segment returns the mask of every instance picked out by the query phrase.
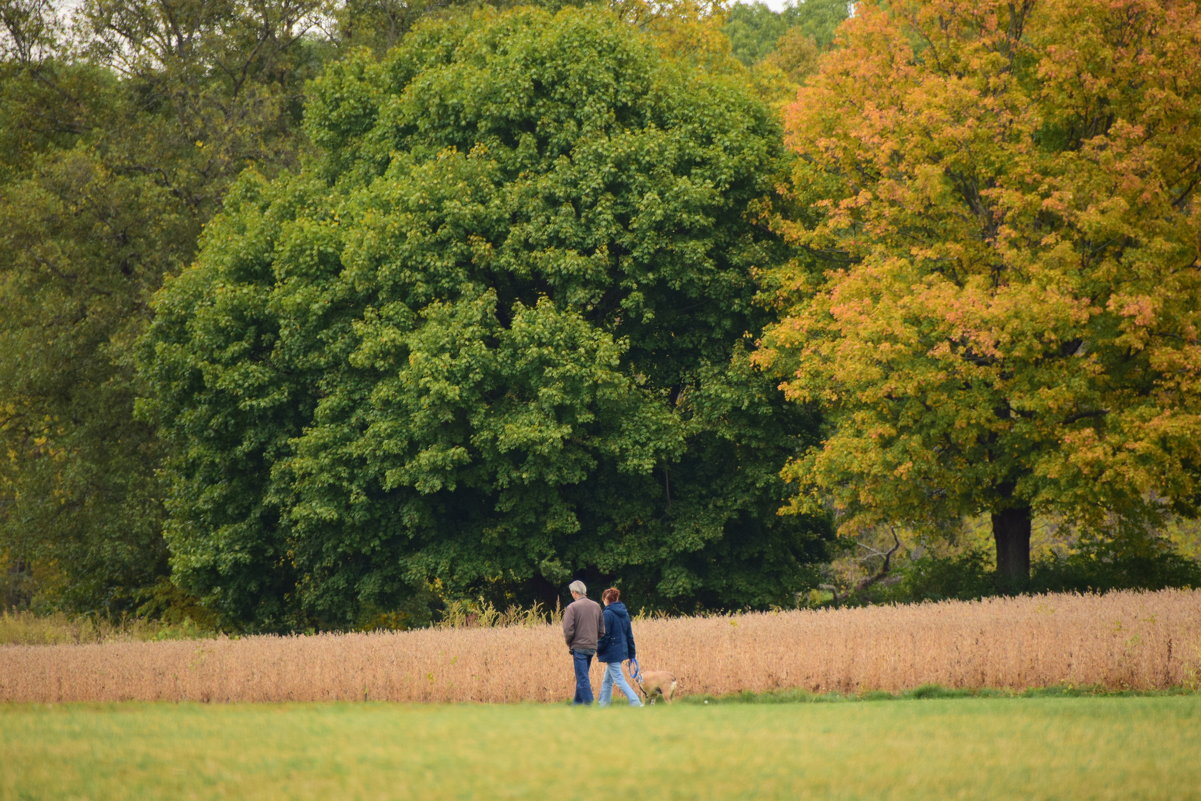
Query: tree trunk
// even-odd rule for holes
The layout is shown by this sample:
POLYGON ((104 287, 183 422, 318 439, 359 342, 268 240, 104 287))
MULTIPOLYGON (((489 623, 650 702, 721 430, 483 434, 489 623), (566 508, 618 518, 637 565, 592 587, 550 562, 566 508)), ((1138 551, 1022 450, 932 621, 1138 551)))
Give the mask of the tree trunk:
POLYGON ((3 591, 0 601, 0 609, 22 610, 28 608, 32 598, 31 585, 29 574, 29 565, 21 559, 13 559, 9 564, 4 578, 0 583, 0 587, 3 591))
POLYGON ((1029 506, 1016 506, 991 514, 994 541, 996 546, 998 588, 1007 591, 1015 591, 1024 588, 1029 581, 1030 569, 1030 543, 1032 523, 1032 514, 1029 506))

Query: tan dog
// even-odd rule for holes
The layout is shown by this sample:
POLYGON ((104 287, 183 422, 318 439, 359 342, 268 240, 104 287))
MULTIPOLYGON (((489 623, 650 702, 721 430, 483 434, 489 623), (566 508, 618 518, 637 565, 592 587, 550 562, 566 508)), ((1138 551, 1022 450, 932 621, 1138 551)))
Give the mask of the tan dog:
POLYGON ((666 704, 672 700, 677 683, 672 674, 666 671, 642 671, 640 679, 636 683, 648 704, 655 702, 656 698, 662 698, 666 704))

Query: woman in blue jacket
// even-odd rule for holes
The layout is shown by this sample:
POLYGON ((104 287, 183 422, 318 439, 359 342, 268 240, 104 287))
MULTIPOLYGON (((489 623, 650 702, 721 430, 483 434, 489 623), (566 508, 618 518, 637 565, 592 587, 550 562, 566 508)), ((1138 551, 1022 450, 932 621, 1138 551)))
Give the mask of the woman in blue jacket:
POLYGON ((614 684, 628 697, 630 706, 642 706, 642 702, 623 674, 621 667, 623 661, 637 658, 628 610, 620 600, 620 590, 610 587, 601 594, 604 607, 603 615, 605 634, 598 643, 597 658, 599 662, 606 663, 599 698, 599 707, 610 706, 614 684))

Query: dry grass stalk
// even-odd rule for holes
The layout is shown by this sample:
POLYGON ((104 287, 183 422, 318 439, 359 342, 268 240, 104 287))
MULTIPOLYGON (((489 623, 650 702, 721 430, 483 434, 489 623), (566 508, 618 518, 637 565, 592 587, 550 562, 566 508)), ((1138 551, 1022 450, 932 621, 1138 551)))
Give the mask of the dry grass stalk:
POLYGON ((0 644, 50 645, 175 639, 191 639, 204 636, 204 630, 192 621, 168 624, 133 618, 116 624, 101 617, 69 616, 63 613, 39 614, 26 611, 0 610, 0 644))
MULTIPOLYGON (((671 670, 680 681, 679 693, 722 694, 795 688, 815 692, 901 691, 929 683, 956 688, 1026 688, 1069 684, 1147 690, 1196 685, 1201 681, 1201 591, 1170 590, 1151 593, 1113 593, 1102 596, 1055 595, 890 607, 746 614, 720 617, 641 620, 634 625, 642 668, 671 670)), ((556 624, 332 635, 98 644, 0 647, 0 700, 43 702, 149 700, 235 702, 378 700, 413 702, 549 702, 569 699, 573 686, 571 664, 556 624)))

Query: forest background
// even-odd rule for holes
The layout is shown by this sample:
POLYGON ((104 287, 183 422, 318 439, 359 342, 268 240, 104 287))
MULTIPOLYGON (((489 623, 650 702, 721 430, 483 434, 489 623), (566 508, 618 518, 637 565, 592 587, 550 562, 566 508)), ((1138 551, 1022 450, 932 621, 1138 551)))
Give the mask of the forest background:
POLYGON ((446 1, 201 0, 1 0, 0 54, 0 562, 5 608, 152 618, 235 632, 421 626, 466 605, 554 605, 568 579, 618 584, 643 611, 693 611, 1199 584, 1198 275, 1201 102, 1187 58, 1201 47, 1195 4, 1170 2, 872 3, 847 3, 810 0, 783 9, 701 2, 480 4, 446 1))

